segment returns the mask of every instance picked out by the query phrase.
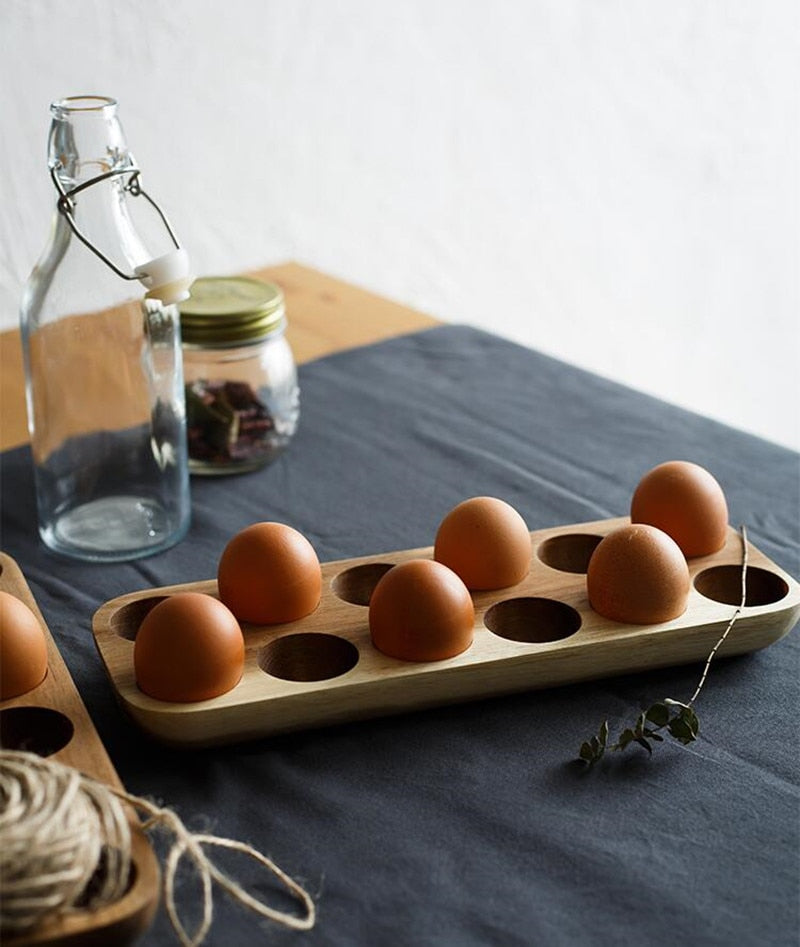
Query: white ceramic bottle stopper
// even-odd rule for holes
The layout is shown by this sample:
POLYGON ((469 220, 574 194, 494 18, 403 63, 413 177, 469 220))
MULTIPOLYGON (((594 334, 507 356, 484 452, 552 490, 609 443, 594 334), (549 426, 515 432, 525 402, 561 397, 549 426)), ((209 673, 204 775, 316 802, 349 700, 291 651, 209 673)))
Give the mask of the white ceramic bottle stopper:
POLYGON ((146 297, 158 299, 165 305, 181 302, 190 296, 189 290, 194 278, 191 273, 188 253, 184 248, 178 248, 137 267, 134 271, 137 277, 147 290, 146 297))

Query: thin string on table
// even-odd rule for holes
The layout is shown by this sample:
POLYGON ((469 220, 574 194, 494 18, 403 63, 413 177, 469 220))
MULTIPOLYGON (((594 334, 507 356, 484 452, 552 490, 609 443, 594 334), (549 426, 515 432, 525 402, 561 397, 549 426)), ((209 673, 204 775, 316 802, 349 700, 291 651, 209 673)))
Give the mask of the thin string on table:
POLYGON ((742 550, 741 586, 740 600, 723 633, 714 646, 707 659, 700 679, 694 693, 688 703, 690 707, 695 703, 704 685, 712 662, 717 652, 726 639, 734 624, 742 612, 746 605, 747 591, 748 545, 746 525, 741 524, 740 531, 742 550))
POLYGON ((166 860, 164 881, 166 909, 173 927, 184 945, 191 947, 201 944, 211 924, 213 903, 211 894, 212 880, 216 882, 236 900, 261 916, 293 929, 304 930, 312 928, 315 922, 315 908, 313 900, 301 885, 295 881, 270 859, 247 843, 208 834, 190 832, 174 812, 166 808, 159 807, 145 799, 112 789, 117 796, 150 816, 142 825, 145 830, 160 824, 173 833, 175 839, 166 860), (304 907, 305 915, 299 916, 275 909, 253 897, 236 882, 219 870, 203 851, 203 845, 223 848, 244 853, 268 869, 304 907), (203 888, 203 917, 197 933, 190 939, 177 913, 174 895, 175 879, 179 865, 185 854, 190 857, 200 875, 203 888))
POLYGON ((127 889, 131 868, 131 832, 122 801, 145 814, 144 829, 163 826, 174 838, 166 859, 163 882, 165 906, 170 922, 183 947, 199 947, 210 929, 213 918, 212 882, 216 882, 235 900, 261 916, 289 928, 306 931, 315 925, 315 906, 309 894, 270 859, 244 842, 189 831, 175 812, 150 801, 104 785, 63 764, 25 752, 1 750, 0 755, 0 885, 3 895, 0 907, 0 933, 13 934, 28 932, 44 921, 62 913, 97 909, 122 897, 127 889), (216 867, 205 852, 203 846, 224 848, 244 853, 269 870, 304 907, 300 916, 272 908, 254 897, 216 867), (190 935, 179 915, 175 899, 175 878, 184 855, 191 859, 200 877, 203 896, 202 917, 194 933, 190 935))

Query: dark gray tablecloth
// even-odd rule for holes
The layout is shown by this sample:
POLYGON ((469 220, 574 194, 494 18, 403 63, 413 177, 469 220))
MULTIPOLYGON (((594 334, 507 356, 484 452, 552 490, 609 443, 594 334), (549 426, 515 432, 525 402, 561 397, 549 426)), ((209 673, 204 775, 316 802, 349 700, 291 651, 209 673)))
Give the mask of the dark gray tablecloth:
MULTIPOLYGON (((234 532, 255 520, 282 519, 309 537, 322 561, 432 544, 437 522, 455 503, 472 494, 495 494, 518 508, 532 529, 627 514, 631 492, 643 472, 665 459, 689 458, 711 469, 726 490, 733 524, 746 523, 753 542, 795 576, 800 572, 800 463, 794 453, 681 410, 476 330, 449 326, 326 358, 301 368, 302 424, 289 453, 265 471, 236 478, 193 481, 193 527, 179 547, 134 564, 91 566, 58 560, 38 545, 27 448, 2 456, 2 547, 19 561, 127 789, 174 806, 190 826, 249 841, 306 884, 318 903, 318 926, 306 935, 287 932, 248 916, 219 895, 210 943, 227 947, 252 944, 385 945, 787 945, 797 943, 800 828, 798 797, 798 632, 761 652, 716 663, 697 707, 703 730, 694 746, 661 745, 650 760, 637 748, 584 775, 569 761, 606 715, 616 728, 658 697, 689 698, 702 668, 691 666, 352 724, 219 749, 167 751, 139 733, 118 708, 92 642, 91 615, 107 599, 136 589, 213 577, 220 551, 234 532)), ((174 944, 162 910, 144 944, 174 944)), ((254 889, 286 907, 290 902, 266 885, 254 889)), ((197 902, 188 880, 180 891, 197 902)))

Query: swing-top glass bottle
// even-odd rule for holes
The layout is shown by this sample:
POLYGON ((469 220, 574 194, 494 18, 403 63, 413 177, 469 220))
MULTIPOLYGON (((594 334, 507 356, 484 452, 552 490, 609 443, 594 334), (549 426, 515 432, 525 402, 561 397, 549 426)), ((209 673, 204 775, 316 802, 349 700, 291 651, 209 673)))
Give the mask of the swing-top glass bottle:
POLYGON ((119 561, 156 553, 179 541, 189 528, 190 509, 179 313, 176 303, 186 298, 191 281, 187 258, 159 207, 142 190, 137 166, 126 145, 114 99, 96 96, 65 98, 52 104, 48 164, 58 200, 49 242, 27 283, 20 308, 29 427, 33 457, 40 534, 47 547, 70 556, 93 561, 119 561), (134 224, 131 197, 149 212, 134 224))

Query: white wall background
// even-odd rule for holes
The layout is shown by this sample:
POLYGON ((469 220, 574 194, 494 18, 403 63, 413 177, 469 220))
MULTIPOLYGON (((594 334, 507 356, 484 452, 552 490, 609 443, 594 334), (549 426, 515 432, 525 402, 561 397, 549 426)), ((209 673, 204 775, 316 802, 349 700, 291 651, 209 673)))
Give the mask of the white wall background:
POLYGON ((294 258, 448 320, 473 323, 784 444, 800 448, 800 156, 799 152, 800 16, 791 0, 223 0, 0 0, 0 328, 15 324, 21 286, 44 243, 54 198, 44 162, 51 100, 71 93, 113 94, 147 189, 163 203, 201 273, 225 273, 294 258))

